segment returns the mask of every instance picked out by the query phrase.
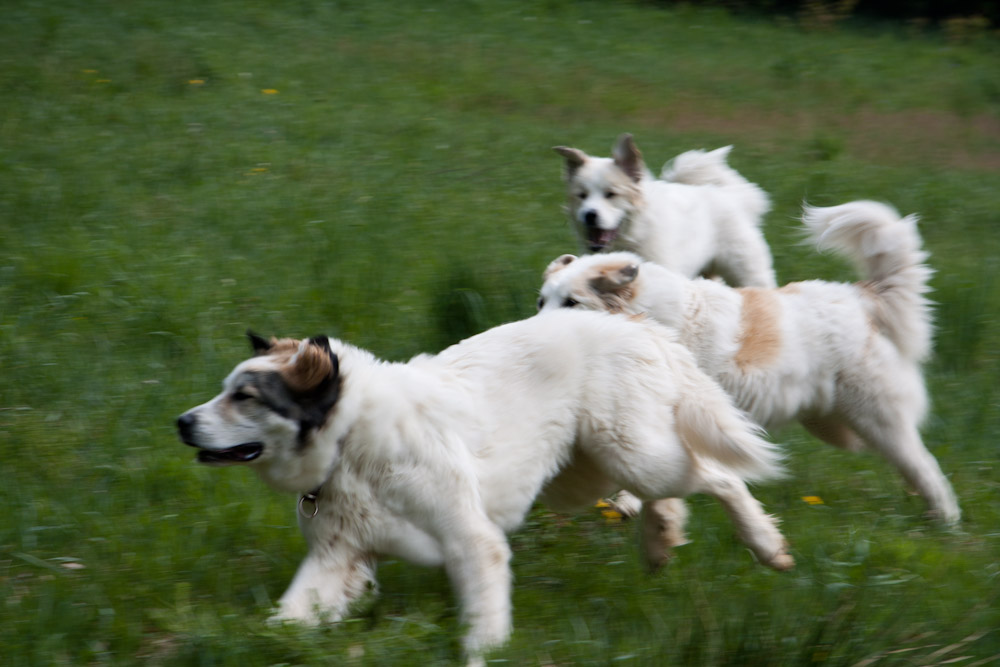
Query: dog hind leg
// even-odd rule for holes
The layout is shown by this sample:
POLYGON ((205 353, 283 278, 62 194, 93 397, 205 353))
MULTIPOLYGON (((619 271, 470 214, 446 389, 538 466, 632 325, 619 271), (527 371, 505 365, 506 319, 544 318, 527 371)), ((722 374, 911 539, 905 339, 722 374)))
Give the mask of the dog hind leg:
POLYGON ((866 449, 866 443, 840 418, 823 416, 825 417, 811 417, 800 420, 807 431, 815 437, 827 443, 847 451, 858 452, 866 449))
POLYGON ((776 288, 777 282, 770 250, 760 230, 755 226, 751 227, 734 225, 732 229, 726 231, 733 233, 735 237, 727 240, 724 252, 717 256, 712 267, 728 285, 735 287, 757 287, 776 288))
POLYGON ((870 446, 878 451, 886 460, 897 468, 905 480, 927 503, 929 515, 948 525, 958 524, 961 512, 951 485, 943 473, 937 460, 927 449, 915 424, 901 415, 884 412, 878 415, 868 416, 855 420, 855 428, 870 446))
POLYGON ((734 524, 742 540, 763 564, 780 571, 794 567, 794 559, 787 551, 787 542, 777 527, 777 520, 772 516, 766 514, 760 504, 750 493, 744 481, 735 475, 707 461, 701 461, 698 470, 700 485, 697 490, 713 496, 721 502, 734 524))

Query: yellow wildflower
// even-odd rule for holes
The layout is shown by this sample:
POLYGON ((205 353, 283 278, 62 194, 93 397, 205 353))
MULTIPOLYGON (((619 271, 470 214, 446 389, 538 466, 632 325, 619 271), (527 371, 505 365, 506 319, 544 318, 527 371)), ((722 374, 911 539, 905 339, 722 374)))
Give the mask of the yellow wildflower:
POLYGON ((270 89, 262 89, 262 93, 266 95, 273 95, 278 94, 279 91, 276 89, 272 89, 268 88, 270 89))
POLYGON ((622 514, 614 510, 608 509, 604 509, 601 513, 604 517, 608 523, 617 523, 621 522, 623 518, 622 514))
POLYGON ((802 499, 805 502, 811 505, 817 505, 824 504, 824 501, 820 497, 816 496, 803 496, 802 499))

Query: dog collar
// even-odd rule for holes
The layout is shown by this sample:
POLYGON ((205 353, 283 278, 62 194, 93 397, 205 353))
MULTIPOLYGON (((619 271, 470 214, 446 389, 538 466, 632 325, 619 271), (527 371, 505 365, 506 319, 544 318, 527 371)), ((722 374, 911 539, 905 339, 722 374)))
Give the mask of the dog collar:
POLYGON ((318 495, 322 487, 318 487, 312 491, 304 494, 300 498, 298 504, 299 515, 306 519, 310 519, 316 516, 318 512, 318 495), (311 504, 311 511, 308 509, 311 504))

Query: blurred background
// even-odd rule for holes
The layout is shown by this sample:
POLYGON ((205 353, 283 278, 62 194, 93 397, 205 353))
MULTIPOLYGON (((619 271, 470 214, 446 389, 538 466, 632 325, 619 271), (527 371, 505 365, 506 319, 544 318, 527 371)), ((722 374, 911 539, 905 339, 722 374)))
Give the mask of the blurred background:
POLYGON ((999 660, 1000 480, 997 463, 1000 233, 1000 46, 996 2, 680 2, 637 1, 296 2, 6 0, 0 25, 0 242, 0 652, 7 664, 451 664, 459 658, 457 613, 444 574, 390 561, 381 567, 382 596, 367 601, 350 620, 328 629, 272 628, 264 622, 305 551, 295 520, 295 499, 267 490, 248 469, 200 469, 172 431, 175 415, 215 394, 224 375, 248 354, 244 331, 299 337, 326 332, 394 361, 438 349, 499 323, 533 315, 541 272, 553 257, 579 249, 563 210, 562 162, 550 147, 565 144, 605 156, 620 132, 632 132, 653 171, 681 151, 734 145, 730 163, 773 197, 765 228, 781 283, 810 278, 854 280, 853 267, 802 245, 796 219, 803 201, 823 206, 872 197, 917 215, 935 273, 936 353, 927 368, 933 408, 923 435, 959 494, 965 518, 961 531, 944 531, 921 519, 922 505, 877 456, 833 451, 794 426, 772 435, 788 445, 791 477, 753 491, 782 522, 799 566, 781 575, 754 564, 714 501, 693 498, 689 544, 662 573, 647 576, 639 566, 634 526, 589 507, 569 516, 538 508, 514 538, 514 637, 493 659, 514 664, 758 665, 989 664, 999 660))

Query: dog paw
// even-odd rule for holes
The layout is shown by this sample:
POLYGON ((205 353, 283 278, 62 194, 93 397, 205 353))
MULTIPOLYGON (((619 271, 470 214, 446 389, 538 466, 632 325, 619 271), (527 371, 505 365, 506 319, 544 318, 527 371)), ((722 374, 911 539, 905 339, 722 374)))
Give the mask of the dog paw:
POLYGON ((633 518, 639 515, 642 508, 642 501, 638 498, 627 491, 621 490, 615 496, 603 501, 609 505, 611 509, 617 512, 625 519, 633 518))
POLYGON ((768 566, 777 571, 786 571, 793 568, 795 565, 795 559, 787 552, 788 546, 786 542, 782 547, 766 564, 768 566))

